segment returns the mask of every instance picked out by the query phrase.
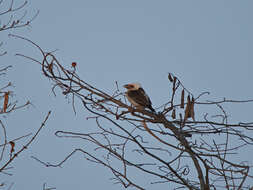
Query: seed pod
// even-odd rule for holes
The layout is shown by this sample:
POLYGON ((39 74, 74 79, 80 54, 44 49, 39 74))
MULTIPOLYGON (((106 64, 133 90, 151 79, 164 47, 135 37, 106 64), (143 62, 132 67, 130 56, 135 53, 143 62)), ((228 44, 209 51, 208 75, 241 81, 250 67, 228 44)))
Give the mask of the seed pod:
POLYGON ((172 118, 175 119, 176 117, 176 113, 175 109, 173 109, 172 114, 172 118))
POLYGON ((191 107, 190 111, 191 115, 190 113, 192 119, 193 119, 194 122, 195 120, 195 114, 194 107, 195 101, 193 97, 192 98, 191 103, 191 107))
POLYGON ((184 106, 184 88, 181 93, 181 103, 180 108, 182 108, 183 110, 184 106))
POLYGON ((72 62, 71 66, 72 64, 72 67, 76 67, 77 63, 76 62, 72 62))
POLYGON ((9 142, 11 146, 11 152, 10 150, 11 153, 15 151, 14 149, 15 145, 16 144, 12 141, 9 142))
POLYGON ((173 82, 173 79, 170 73, 169 72, 168 78, 170 82, 173 82))
POLYGON ((185 109, 185 113, 184 120, 189 119, 187 118, 191 117, 191 104, 190 95, 188 95, 187 98, 187 104, 185 109))
POLYGON ((48 69, 50 73, 53 73, 53 64, 51 62, 48 66, 48 69))
POLYGON ((3 112, 6 112, 8 106, 9 92, 10 91, 6 92, 5 91, 4 98, 4 103, 3 108, 3 112))
POLYGON ((177 78, 175 76, 173 79, 173 91, 175 91, 176 84, 177 78))

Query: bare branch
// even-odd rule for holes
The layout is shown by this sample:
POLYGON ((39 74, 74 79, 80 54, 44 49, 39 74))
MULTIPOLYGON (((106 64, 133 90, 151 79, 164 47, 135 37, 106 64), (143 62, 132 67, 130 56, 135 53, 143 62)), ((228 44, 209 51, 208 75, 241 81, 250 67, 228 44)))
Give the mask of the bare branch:
POLYGON ((58 131, 54 134, 60 138, 78 138, 93 147, 93 152, 85 149, 76 148, 61 161, 56 164, 52 164, 42 161, 38 158, 31 157, 47 167, 60 167, 77 152, 81 152, 86 160, 96 164, 102 165, 110 170, 116 183, 126 188, 130 186, 140 189, 146 189, 128 173, 130 169, 143 175, 153 176, 154 180, 147 182, 154 185, 161 183, 173 183, 176 189, 197 189, 205 190, 221 188, 228 189, 247 188, 246 179, 253 177, 249 173, 251 166, 245 162, 237 163, 230 158, 242 148, 253 145, 253 139, 249 133, 253 128, 253 122, 247 122, 230 123, 229 115, 222 104, 251 103, 253 100, 246 100, 242 101, 225 99, 217 101, 201 100, 210 92, 203 92, 195 98, 192 92, 184 86, 182 82, 171 72, 168 77, 172 92, 167 101, 158 108, 162 111, 155 113, 142 109, 134 108, 126 102, 124 95, 120 90, 117 81, 114 89, 110 92, 106 92, 81 79, 78 75, 78 63, 70 64, 70 68, 65 68, 52 52, 45 52, 37 44, 26 38, 12 35, 12 36, 29 42, 39 50, 42 56, 41 60, 20 54, 16 54, 40 65, 44 76, 53 82, 52 91, 57 96, 56 89, 58 88, 64 96, 72 97, 72 108, 75 112, 82 111, 75 108, 76 102, 91 114, 85 119, 94 120, 95 126, 93 132, 87 133, 68 131, 58 131), (215 114, 204 112, 200 113, 200 106, 202 111, 212 108, 215 114), (187 96, 187 101, 183 98, 187 96))
POLYGON ((2 167, 1 165, 0 172, 3 172, 7 167, 8 166, 9 166, 11 162, 13 162, 14 159, 22 152, 26 149, 27 149, 29 145, 33 142, 41 130, 45 125, 45 124, 49 117, 51 113, 51 111, 49 111, 45 119, 42 123, 40 127, 31 139, 19 150, 13 155, 12 154, 10 158, 2 167))

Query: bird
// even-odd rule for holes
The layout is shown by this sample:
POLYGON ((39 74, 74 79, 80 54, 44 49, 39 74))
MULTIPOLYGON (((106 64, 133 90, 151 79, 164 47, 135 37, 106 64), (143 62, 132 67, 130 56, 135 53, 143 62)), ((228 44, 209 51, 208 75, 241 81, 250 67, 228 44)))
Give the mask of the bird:
POLYGON ((144 90, 139 83, 132 83, 122 86, 127 89, 126 93, 125 94, 130 103, 137 108, 143 109, 147 108, 151 110, 153 112, 155 112, 154 108, 152 107, 152 103, 150 99, 147 94, 146 94, 144 90))

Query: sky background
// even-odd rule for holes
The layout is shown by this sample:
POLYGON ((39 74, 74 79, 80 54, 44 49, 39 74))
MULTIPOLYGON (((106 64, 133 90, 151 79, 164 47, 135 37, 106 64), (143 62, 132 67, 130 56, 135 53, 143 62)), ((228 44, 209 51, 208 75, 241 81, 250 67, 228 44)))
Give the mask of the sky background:
MULTIPOLYGON (((69 101, 59 93, 56 98, 51 92, 51 82, 42 75, 38 65, 15 55, 15 53, 21 53, 37 58, 41 58, 39 52, 29 44, 23 41, 7 37, 9 33, 21 35, 30 39, 38 44, 46 51, 52 51, 58 49, 56 55, 63 65, 69 67, 73 61, 77 62, 78 74, 86 81, 108 92, 115 88, 115 80, 121 86, 130 82, 140 82, 147 92, 152 100, 154 107, 158 107, 168 99, 169 88, 167 76, 169 72, 174 73, 193 94, 197 95, 204 91, 212 92, 208 99, 220 99, 224 97, 241 100, 246 99, 253 99, 252 77, 253 65, 253 21, 253 1, 217 0, 208 1, 204 0, 191 1, 187 0, 161 0, 157 1, 143 0, 84 0, 66 1, 54 0, 30 1, 26 9, 31 16, 39 9, 39 15, 29 28, 10 31, 1 34, 1 41, 4 41, 4 47, 9 53, 5 56, 0 58, 3 65, 13 65, 6 79, 12 81, 15 86, 14 90, 16 95, 12 98, 18 100, 20 104, 30 100, 33 104, 27 109, 18 111, 14 114, 8 115, 2 119, 6 126, 9 139, 36 131, 45 117, 48 111, 52 109, 52 114, 45 127, 37 139, 28 150, 21 154, 13 165, 15 168, 11 171, 13 177, 0 176, 8 184, 15 183, 12 189, 42 189, 43 182, 60 190, 75 189, 124 189, 109 180, 112 176, 109 170, 85 161, 80 154, 76 154, 61 168, 45 168, 29 156, 36 156, 45 161, 55 163, 61 160, 76 147, 85 147, 85 144, 66 139, 59 139, 54 136, 54 131, 63 130, 80 132, 87 129, 91 130, 95 123, 84 119, 90 114, 80 109, 75 117, 69 101)), ((232 122, 241 121, 252 121, 252 104, 228 107, 232 122)), ((155 186, 145 186, 149 189, 155 189, 155 186)), ((199 117, 204 114, 198 112, 199 117)))

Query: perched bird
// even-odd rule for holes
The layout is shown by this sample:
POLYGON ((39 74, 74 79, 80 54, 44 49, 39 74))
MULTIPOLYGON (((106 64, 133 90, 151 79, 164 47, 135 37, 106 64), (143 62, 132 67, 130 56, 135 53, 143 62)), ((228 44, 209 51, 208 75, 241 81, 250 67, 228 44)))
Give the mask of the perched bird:
POLYGON ((127 89, 126 96, 130 103, 134 106, 141 109, 148 108, 153 112, 155 112, 155 111, 152 106, 152 104, 149 97, 148 96, 145 92, 144 90, 139 83, 130 83, 132 84, 127 84, 123 86, 123 87, 127 89))

